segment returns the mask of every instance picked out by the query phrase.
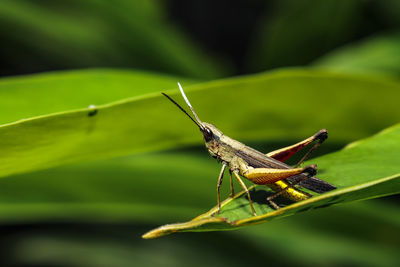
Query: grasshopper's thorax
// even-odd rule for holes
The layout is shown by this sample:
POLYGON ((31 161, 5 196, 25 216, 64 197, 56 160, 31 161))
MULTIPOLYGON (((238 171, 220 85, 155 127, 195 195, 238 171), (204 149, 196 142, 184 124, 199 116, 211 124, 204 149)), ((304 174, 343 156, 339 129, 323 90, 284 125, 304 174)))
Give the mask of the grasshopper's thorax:
POLYGON ((242 145, 242 144, 226 136, 217 128, 213 125, 209 123, 203 123, 204 129, 202 129, 203 136, 205 143, 205 145, 212 157, 225 162, 229 163, 234 158, 235 154, 235 147, 242 145))

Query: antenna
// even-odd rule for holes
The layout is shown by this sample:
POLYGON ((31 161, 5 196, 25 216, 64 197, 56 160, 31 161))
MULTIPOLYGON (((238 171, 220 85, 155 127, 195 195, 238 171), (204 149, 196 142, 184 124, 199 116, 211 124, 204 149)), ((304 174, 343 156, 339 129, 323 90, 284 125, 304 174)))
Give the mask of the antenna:
POLYGON ((200 124, 189 115, 183 108, 170 97, 167 94, 163 93, 162 94, 166 97, 173 103, 182 111, 197 125, 201 130, 202 128, 201 124, 200 124))
POLYGON ((198 123, 198 124, 202 125, 202 122, 201 121, 195 112, 187 97, 186 96, 180 83, 178 81, 177 85, 178 84, 180 91, 185 101, 189 107, 193 114, 195 118, 198 123))

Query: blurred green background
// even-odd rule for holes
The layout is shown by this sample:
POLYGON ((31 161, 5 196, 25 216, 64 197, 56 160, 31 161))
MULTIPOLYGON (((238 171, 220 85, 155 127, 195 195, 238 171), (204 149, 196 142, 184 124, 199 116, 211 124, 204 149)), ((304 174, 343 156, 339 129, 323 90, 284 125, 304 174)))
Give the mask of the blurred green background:
MULTIPOLYGON (((96 104, 104 104, 126 98, 173 89, 178 79, 188 85, 224 78, 285 68, 332 73, 332 83, 329 91, 312 87, 321 99, 335 93, 335 75, 348 75, 349 79, 368 82, 371 77, 397 84, 400 73, 400 2, 396 0, 298 0, 252 1, 168 0, 163 1, 93 0, 1 0, 0 5, 0 90, 1 124, 29 117, 87 107, 88 103, 82 92, 96 104)), ((341 205, 300 214, 253 227, 227 232, 191 233, 173 235, 157 240, 142 240, 141 235, 155 226, 189 219, 216 204, 215 187, 219 166, 201 147, 201 137, 188 121, 184 126, 178 120, 162 139, 180 139, 173 133, 183 131, 189 137, 168 150, 163 146, 135 151, 134 155, 71 164, 54 168, 4 177, 0 180, 1 266, 240 266, 247 265, 290 266, 399 266, 400 220, 398 196, 341 205)), ((342 109, 352 114, 343 126, 335 115, 326 119, 338 127, 330 130, 332 137, 315 156, 338 150, 349 142, 372 135, 399 120, 397 114, 384 109, 386 99, 380 95, 381 88, 369 88, 354 101, 350 85, 343 94, 343 101, 336 99, 337 113, 346 105, 354 109, 342 109), (380 108, 366 111, 364 103, 380 102, 380 108)), ((239 133, 235 136, 264 151, 269 151, 293 143, 314 133, 318 124, 298 120, 294 112, 283 109, 265 119, 272 129, 270 134, 257 130, 256 121, 240 117, 242 124, 233 126, 231 118, 216 114, 213 118, 224 128, 239 133), (291 125, 300 130, 289 134, 291 125)), ((152 115, 166 114, 186 120, 168 104, 153 107, 152 115)), ((281 94, 289 98, 299 92, 284 90, 292 85, 280 86, 281 82, 273 88, 282 88, 281 94)), ((205 99, 200 101, 198 114, 221 113, 218 105, 214 110, 200 111, 205 99)), ((299 103, 299 107, 312 111, 312 96, 309 103, 299 103)), ((265 103, 278 101, 274 94, 265 103)), ((163 127, 169 127, 164 118, 163 127)))

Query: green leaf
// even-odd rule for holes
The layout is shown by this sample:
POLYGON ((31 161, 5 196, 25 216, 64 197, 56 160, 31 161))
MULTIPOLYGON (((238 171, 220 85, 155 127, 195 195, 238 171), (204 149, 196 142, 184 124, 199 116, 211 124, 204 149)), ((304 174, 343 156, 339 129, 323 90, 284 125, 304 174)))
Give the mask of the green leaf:
POLYGON ((47 73, 31 75, 4 78, 0 79, 0 104, 1 108, 0 117, 0 123, 4 124, 27 118, 75 109, 87 108, 91 105, 101 105, 127 98, 137 97, 170 89, 176 88, 178 80, 184 84, 192 84, 199 81, 180 77, 141 71, 136 71, 117 69, 87 69, 89 70, 67 71, 51 72, 47 73))
POLYGON ((325 180, 337 186, 336 190, 313 197, 307 200, 288 205, 278 210, 273 210, 267 203, 265 199, 270 193, 265 191, 265 186, 253 186, 252 195, 256 212, 261 215, 252 216, 248 201, 243 191, 233 198, 226 199, 222 204, 221 212, 215 215, 217 207, 213 208, 208 212, 199 216, 188 222, 162 226, 143 235, 144 238, 156 238, 171 233, 183 231, 206 231, 231 229, 247 225, 261 223, 276 218, 288 216, 299 212, 326 207, 339 203, 372 198, 399 193, 400 189, 400 123, 370 138, 353 143, 342 150, 316 159, 311 162, 318 164, 320 170, 319 175, 325 180))
POLYGON ((357 43, 348 45, 333 51, 329 53, 325 56, 315 61, 313 65, 317 67, 327 68, 342 71, 348 73, 376 73, 383 74, 400 75, 400 33, 388 35, 371 37, 357 43))
MULTIPOLYGON (((187 93, 202 120, 214 123, 227 134, 240 141, 257 140, 295 140, 309 135, 320 128, 329 128, 333 143, 341 143, 365 136, 397 122, 399 116, 398 101, 400 84, 388 79, 359 76, 352 76, 327 72, 300 70, 284 70, 275 72, 210 82, 187 87, 187 93), (379 101, 376 101, 376 88, 379 88, 379 101)), ((177 147, 201 142, 198 130, 182 113, 159 93, 153 93, 134 97, 109 104, 99 105, 95 108, 83 108, 51 114, 6 124, 0 127, 0 148, 2 152, 0 156, 0 177, 72 163, 177 147)), ((44 79, 35 86, 33 81, 28 81, 18 90, 10 90, 7 102, 17 99, 40 101, 53 84, 56 88, 59 81, 55 76, 51 79, 44 79), (31 94, 24 94, 36 88, 37 98, 33 98, 31 94), (28 90, 24 88, 32 82, 28 90)), ((80 97, 76 97, 76 91, 81 89, 80 80, 72 78, 79 73, 74 73, 69 76, 68 87, 75 88, 66 102, 74 103, 72 108, 93 104, 92 100, 97 99, 100 104, 110 98, 104 97, 108 92, 89 87, 87 91, 82 88, 80 97)), ((128 94, 127 86, 118 81, 113 90, 119 91, 122 96, 128 94)), ((65 108, 70 105, 60 105, 66 98, 64 93, 55 104, 65 108)), ((3 83, 4 88, 13 87, 19 80, 3 83)), ((140 85, 132 88, 132 95, 136 95, 133 91, 144 92, 140 85)), ((176 100, 181 99, 176 90, 169 93, 176 100)), ((109 76, 111 82, 119 79, 117 74, 109 76)), ((154 91, 158 82, 147 90, 154 91)), ((171 80, 160 79, 169 85, 171 80)))

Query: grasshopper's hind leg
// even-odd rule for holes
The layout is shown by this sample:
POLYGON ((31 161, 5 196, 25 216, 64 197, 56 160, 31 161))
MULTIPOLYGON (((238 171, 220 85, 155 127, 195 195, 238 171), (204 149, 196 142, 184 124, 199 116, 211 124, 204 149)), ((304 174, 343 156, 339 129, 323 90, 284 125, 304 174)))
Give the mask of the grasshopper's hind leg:
POLYGON ((262 168, 248 169, 243 172, 243 176, 251 181, 256 184, 262 185, 266 185, 270 186, 274 190, 280 190, 267 198, 268 202, 276 209, 280 208, 271 200, 284 193, 286 197, 295 201, 307 199, 309 195, 302 191, 295 188, 294 189, 294 185, 306 179, 315 175, 317 169, 316 165, 312 165, 302 168, 286 169, 282 169, 262 168), (296 175, 300 175, 304 176, 293 184, 288 184, 285 179, 296 175))
POLYGON ((327 139, 328 135, 328 133, 326 129, 322 129, 312 136, 302 141, 291 146, 286 147, 267 153, 266 155, 273 158, 283 162, 284 161, 285 161, 296 153, 304 148, 313 142, 318 140, 318 141, 302 158, 296 165, 296 167, 298 166, 309 157, 310 154, 317 148, 327 139))
MULTIPOLYGON (((272 206, 276 209, 279 209, 279 206, 272 200, 279 196, 283 194, 285 194, 289 196, 289 198, 295 201, 299 201, 304 200, 310 197, 311 195, 297 189, 295 189, 295 185, 315 175, 316 173, 316 168, 314 169, 310 169, 309 172, 304 173, 303 177, 302 177, 295 182, 291 183, 284 181, 280 181, 276 183, 272 186, 276 188, 275 190, 279 189, 278 190, 277 192, 267 197, 267 200, 270 204, 272 206)), ((311 165, 314 166, 316 165, 311 165)))
POLYGON ((316 174, 316 169, 317 169, 316 165, 311 165, 301 168, 282 169, 266 168, 249 168, 243 171, 242 170, 242 175, 252 182, 259 185, 263 185, 272 184, 290 177, 296 175, 302 175, 307 173, 308 175, 312 176, 316 174))

